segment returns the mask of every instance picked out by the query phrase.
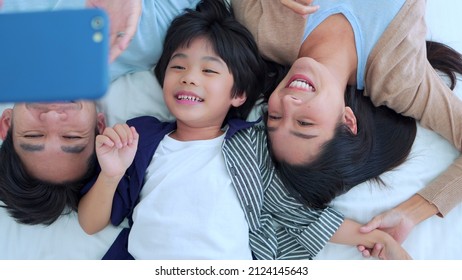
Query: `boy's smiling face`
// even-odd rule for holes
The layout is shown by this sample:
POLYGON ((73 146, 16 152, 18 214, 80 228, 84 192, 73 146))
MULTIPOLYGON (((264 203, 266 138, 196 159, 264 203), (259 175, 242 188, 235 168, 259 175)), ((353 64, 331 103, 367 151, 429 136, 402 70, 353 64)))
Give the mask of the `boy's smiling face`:
POLYGON ((220 127, 231 106, 240 106, 245 100, 245 94, 241 97, 232 97, 232 90, 234 83, 234 78, 227 65, 216 53, 207 39, 201 37, 193 40, 186 46, 175 51, 172 56, 166 70, 163 87, 164 97, 167 107, 177 119, 178 127, 183 126, 194 128, 211 128, 220 127))

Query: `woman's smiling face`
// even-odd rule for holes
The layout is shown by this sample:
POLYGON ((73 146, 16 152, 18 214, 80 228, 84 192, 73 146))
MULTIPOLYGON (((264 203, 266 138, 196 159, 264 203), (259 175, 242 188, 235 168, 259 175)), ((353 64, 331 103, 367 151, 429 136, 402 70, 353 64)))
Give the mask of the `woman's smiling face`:
POLYGON ((267 125, 271 148, 276 160, 283 161, 293 164, 298 164, 310 162, 318 156, 322 145, 333 137, 335 129, 345 118, 344 88, 327 68, 313 59, 303 56, 295 61, 288 73, 271 95, 268 102, 268 118, 267 125))

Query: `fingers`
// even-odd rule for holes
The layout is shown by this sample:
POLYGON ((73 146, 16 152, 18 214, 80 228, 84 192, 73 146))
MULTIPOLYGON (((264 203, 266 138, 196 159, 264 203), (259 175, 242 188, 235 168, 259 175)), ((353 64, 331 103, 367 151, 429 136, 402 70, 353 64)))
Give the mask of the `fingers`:
POLYGON ((136 26, 132 28, 130 27, 125 28, 128 31, 121 31, 114 33, 116 34, 111 34, 110 53, 110 62, 113 62, 128 46, 134 35, 136 31, 136 26))
POLYGON ((363 257, 366 258, 370 258, 371 256, 370 251, 368 250, 364 250, 361 252, 363 257))
POLYGON ((136 146, 138 145, 139 135, 136 130, 136 128, 132 126, 133 127, 130 127, 131 132, 133 137, 131 143, 130 141, 129 145, 136 145, 136 146))
POLYGON ((117 38, 119 39, 118 42, 119 49, 123 50, 122 51, 126 49, 131 40, 134 36, 136 32, 139 20, 140 19, 141 9, 135 9, 130 15, 128 18, 126 27, 125 30, 124 28, 125 36, 117 38))
POLYGON ((363 257, 368 258, 371 256, 369 249, 362 245, 358 245, 357 248, 361 253, 363 257))
POLYGON ((102 135, 98 135, 96 139, 97 147, 101 147, 101 146, 105 145, 109 147, 115 147, 120 149, 126 146, 138 143, 139 136, 134 127, 130 127, 126 124, 116 124, 113 128, 109 127, 105 128, 105 129, 102 135))
POLYGON ((124 38, 128 38, 128 42, 130 41, 130 38, 125 34, 122 36, 119 35, 119 32, 110 35, 110 45, 109 58, 110 62, 113 62, 125 49, 128 44, 128 43, 126 43, 124 38), (122 48, 122 43, 126 47, 122 48), (123 42, 119 42, 122 41, 123 39, 123 42))
POLYGON ((109 44, 110 48, 109 53, 109 61, 112 62, 127 48, 131 40, 134 36, 136 32, 142 9, 142 0, 86 0, 86 5, 89 7, 95 7, 104 9, 108 14, 110 22, 110 27, 109 44))
POLYGON ((360 251, 363 257, 368 258, 373 257, 381 259, 385 259, 386 257, 385 251, 384 249, 384 245, 380 243, 376 243, 373 248, 367 248, 366 246, 362 245, 357 245, 358 252, 359 251, 360 251))
POLYGON ((104 146, 111 148, 115 145, 113 141, 105 135, 103 134, 99 135, 98 136, 97 134, 95 143, 96 149, 97 151, 104 146))
POLYGON ((315 12, 319 9, 318 5, 313 6, 310 4, 314 1, 312 0, 279 0, 282 4, 296 13, 306 17, 306 16, 315 12))
POLYGON ((360 227, 360 229, 359 229, 361 233, 368 233, 375 229, 379 228, 381 224, 381 218, 377 216, 370 221, 366 224, 360 227))
POLYGON ((381 259, 385 259, 384 245, 379 243, 376 243, 370 253, 371 256, 374 257, 381 259))
POLYGON ((128 46, 131 41, 135 35, 137 29, 141 14, 142 10, 142 5, 140 0, 136 0, 129 2, 125 2, 126 6, 123 8, 130 11, 119 25, 111 30, 111 43, 110 58, 110 62, 114 61, 128 46), (123 32, 123 36, 119 35, 123 32))

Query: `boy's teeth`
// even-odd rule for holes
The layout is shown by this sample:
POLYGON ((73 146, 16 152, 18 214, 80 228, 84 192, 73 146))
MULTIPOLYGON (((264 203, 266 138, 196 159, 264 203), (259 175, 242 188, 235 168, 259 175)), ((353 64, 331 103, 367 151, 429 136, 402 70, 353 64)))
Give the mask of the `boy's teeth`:
POLYGON ((178 97, 179 100, 187 100, 197 102, 202 102, 203 100, 203 99, 196 97, 192 96, 180 95, 178 97))

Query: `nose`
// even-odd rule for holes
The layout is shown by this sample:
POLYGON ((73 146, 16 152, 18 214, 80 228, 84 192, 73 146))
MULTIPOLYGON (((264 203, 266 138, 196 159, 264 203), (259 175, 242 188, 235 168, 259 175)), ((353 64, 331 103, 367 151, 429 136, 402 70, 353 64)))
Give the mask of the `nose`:
POLYGON ((295 113, 298 109, 302 103, 301 99, 294 95, 288 94, 281 96, 280 100, 281 112, 284 116, 283 119, 288 121, 290 124, 291 115, 295 113))
POLYGON ((51 122, 64 121, 67 119, 67 115, 65 111, 63 110, 46 110, 42 112, 41 112, 39 116, 40 120, 46 122, 51 122))
POLYGON ((282 102, 284 105, 284 107, 289 107, 289 108, 293 106, 297 106, 301 104, 302 104, 302 100, 296 96, 295 95, 287 94, 282 97, 282 102))
POLYGON ((181 83, 184 84, 198 85, 197 84, 197 80, 193 72, 191 71, 187 71, 189 72, 185 72, 181 79, 181 83))

